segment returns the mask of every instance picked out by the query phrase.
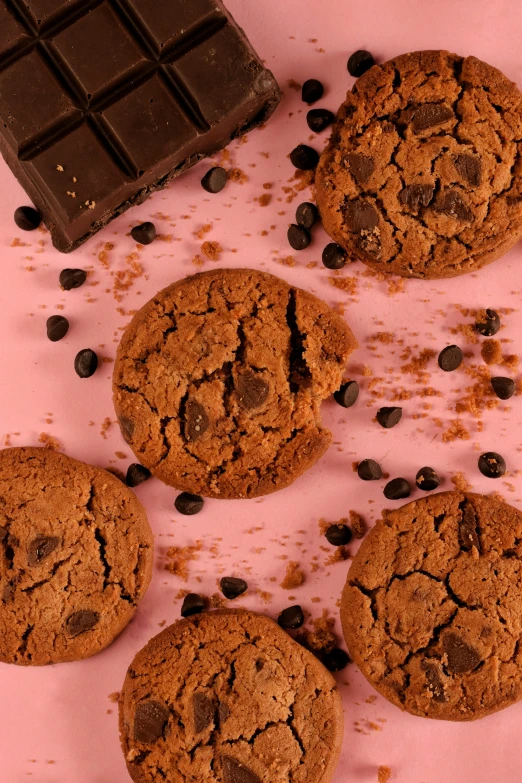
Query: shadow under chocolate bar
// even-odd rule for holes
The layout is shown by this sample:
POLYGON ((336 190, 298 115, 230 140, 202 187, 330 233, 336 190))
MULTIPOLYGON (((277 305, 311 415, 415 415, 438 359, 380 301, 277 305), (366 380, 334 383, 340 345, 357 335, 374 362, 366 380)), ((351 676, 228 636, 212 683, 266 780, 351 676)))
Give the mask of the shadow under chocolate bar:
POLYGON ((3 0, 0 6, 0 146, 4 158, 41 213, 58 251, 71 251, 127 208, 139 203, 197 161, 226 146, 234 138, 267 120, 278 104, 281 94, 272 73, 265 69, 243 33, 218 0, 3 0))

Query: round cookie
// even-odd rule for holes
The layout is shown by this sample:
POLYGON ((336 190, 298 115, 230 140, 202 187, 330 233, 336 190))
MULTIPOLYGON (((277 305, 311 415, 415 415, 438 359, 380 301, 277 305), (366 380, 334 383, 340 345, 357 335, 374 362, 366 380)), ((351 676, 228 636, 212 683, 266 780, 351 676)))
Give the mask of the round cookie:
POLYGON ((2 559, 0 574, 0 660, 7 663, 38 665, 79 660, 93 655, 108 646, 130 621, 152 578, 153 538, 144 510, 132 492, 112 474, 44 448, 11 448, 0 451, 0 548, 2 559))
POLYGON ((221 269, 188 277, 161 291, 137 313, 123 335, 117 354, 113 382, 115 407, 124 437, 141 463, 165 483, 195 494, 221 498, 249 498, 269 493, 289 485, 324 453, 331 441, 331 433, 321 426, 320 403, 340 387, 347 359, 357 343, 344 320, 321 300, 269 274, 247 269, 221 269))
POLYGON ((351 566, 341 602, 341 617, 345 638, 354 661, 371 684, 386 698, 400 708, 418 716, 458 721, 478 719, 510 705, 522 698, 522 513, 494 497, 452 491, 433 495, 412 502, 395 511, 387 512, 365 539, 351 566))
POLYGON ((120 737, 130 776, 137 783, 155 783, 159 778, 166 783, 287 783, 327 783, 331 780, 341 749, 343 730, 342 704, 333 677, 313 655, 303 648, 268 618, 245 610, 217 610, 179 621, 152 639, 137 655, 129 668, 120 699, 120 737))
POLYGON ((326 232, 349 252, 380 272, 423 278, 443 278, 474 271, 505 253, 522 234, 522 93, 499 70, 473 57, 464 58, 444 51, 423 51, 402 55, 380 65, 375 65, 359 78, 340 109, 329 144, 321 157, 316 178, 317 200, 326 232))

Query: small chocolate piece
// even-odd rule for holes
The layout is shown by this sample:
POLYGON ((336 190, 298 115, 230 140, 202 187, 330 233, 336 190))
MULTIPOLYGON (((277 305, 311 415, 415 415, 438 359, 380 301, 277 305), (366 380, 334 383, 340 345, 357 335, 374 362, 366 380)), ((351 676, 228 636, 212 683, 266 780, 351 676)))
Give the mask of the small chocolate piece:
POLYGON ((48 318, 46 324, 47 336, 50 341, 55 342, 60 341, 67 333, 69 329, 69 321, 64 316, 58 315, 53 315, 48 318))
MULTIPOLYGON (((444 104, 436 103, 427 103, 413 109, 413 113, 411 116, 411 126, 415 132, 420 132, 432 127, 440 125, 455 117, 453 110, 444 104)), ((408 114, 410 110, 407 109, 404 114, 404 119, 409 122, 409 118, 408 114)))
POLYGON ((27 561, 29 566, 35 566, 40 564, 56 550, 60 543, 60 538, 49 536, 37 536, 29 545, 27 555, 27 561))
POLYGON ((501 323, 500 322, 500 317, 496 311, 489 308, 485 310, 486 318, 483 318, 475 323, 475 329, 481 334, 488 337, 495 335, 499 331, 501 323))
POLYGON ((463 360, 463 352, 457 345, 451 345, 444 348, 440 353, 438 357, 438 364, 441 369, 446 372, 450 372, 456 370, 461 364, 463 360))
POLYGON ((151 472, 144 466, 138 463, 133 463, 128 466, 125 482, 127 486, 134 488, 150 478, 151 472))
POLYGON ((184 515, 194 515, 198 513, 203 509, 204 501, 201 496, 182 491, 176 498, 174 504, 177 511, 184 515))
POLYGON ((203 693, 198 692, 193 694, 192 699, 194 718, 194 726, 196 734, 198 734, 210 726, 215 721, 216 706, 213 700, 209 698, 203 693))
POLYGON ((209 419, 203 406, 197 401, 193 399, 189 399, 186 406, 185 417, 185 436, 187 441, 194 442, 200 438, 206 431, 210 424, 209 419))
POLYGON ((439 195, 434 204, 434 209, 439 212, 463 222, 469 222, 473 221, 474 215, 471 209, 461 195, 456 191, 451 190, 439 195))
POLYGON ((496 395, 502 400, 506 400, 512 397, 515 393, 516 389, 516 385, 514 381, 507 377, 497 377, 491 377, 491 384, 496 395))
POLYGON ((228 180, 228 175, 225 169, 221 167, 213 167, 205 174, 201 181, 202 187, 209 193, 214 194, 218 193, 224 189, 228 180))
POLYGON ((434 701, 441 703, 443 703, 447 701, 443 682, 441 678, 437 664, 423 661, 422 668, 425 672, 426 678, 430 692, 434 701))
POLYGON ((463 550, 468 551, 475 547, 480 554, 481 548, 477 525, 477 517, 474 509, 469 500, 460 505, 462 514, 459 526, 459 544, 463 550))
POLYGON ((99 620, 99 616, 97 613, 90 610, 79 610, 69 616, 66 621, 66 627, 69 634, 73 638, 94 628, 99 620))
POLYGON ((337 672, 342 670, 350 663, 350 659, 347 653, 343 650, 339 648, 335 648, 321 656, 322 664, 331 672, 337 672))
POLYGON ((296 223, 300 226, 308 230, 310 230, 317 221, 319 213, 315 204, 308 202, 304 202, 297 207, 296 214, 296 223))
POLYGON ((480 186, 481 182, 482 169, 481 160, 478 155, 464 153, 453 156, 453 160, 455 168, 459 174, 466 182, 475 187, 480 186))
POLYGON ((59 277, 59 283, 62 289, 67 291, 78 288, 85 283, 87 276, 86 271, 81 269, 72 269, 66 268, 61 271, 59 277))
POLYGON ((318 79, 310 79, 305 81, 302 87, 302 101, 310 105, 314 103, 322 97, 324 93, 324 86, 318 79))
POLYGON ((347 545, 352 539, 352 532, 346 524, 333 524, 326 530, 325 536, 328 542, 335 547, 347 545))
POLYGON ((343 210, 348 228, 354 233, 358 233, 362 231, 371 231, 377 227, 379 222, 379 214, 374 206, 369 202, 361 198, 346 201, 343 210))
POLYGON ((269 384, 261 377, 257 374, 251 371, 247 371, 238 376, 235 382, 235 387, 240 406, 244 409, 251 410, 259 408, 267 399, 269 392, 269 384))
POLYGON ((382 407, 377 412, 376 417, 377 421, 382 427, 387 429, 392 428, 398 424, 402 417, 402 407, 382 407))
POLYGON ((14 213, 14 221, 18 228, 25 231, 31 231, 37 229, 41 222, 41 216, 34 208, 25 206, 16 209, 14 213))
POLYGON ((309 246, 311 242, 311 235, 308 230, 296 224, 291 224, 288 229, 287 235, 290 246, 295 250, 299 251, 303 250, 309 246))
POLYGON ((293 605, 283 610, 279 615, 277 621, 280 627, 287 629, 296 629, 301 627, 304 623, 305 618, 301 606, 297 605, 293 605))
POLYGON ((350 172, 358 184, 361 185, 367 182, 374 170, 374 161, 372 157, 360 153, 350 152, 345 159, 350 172))
POLYGON ((225 722, 230 715, 230 709, 226 703, 220 702, 218 708, 218 718, 220 726, 225 722))
POLYGON ((390 500, 396 500, 409 497, 411 493, 411 488, 407 480, 403 478, 395 478, 387 483, 384 488, 383 493, 386 498, 390 500))
POLYGON ((349 58, 347 64, 347 70, 352 77, 359 78, 375 64, 375 61, 371 53, 365 50, 356 50, 349 58))
POLYGON ((126 442, 130 444, 132 442, 135 426, 134 422, 129 418, 124 416, 120 416, 118 420, 122 434, 126 442))
POLYGON ((358 464, 357 472, 360 479, 367 481, 374 480, 378 480, 382 478, 382 470, 379 464, 372 459, 365 459, 358 464))
POLYGON ((206 607, 206 600, 199 595, 194 593, 189 593, 184 598, 181 609, 181 615, 185 618, 203 612, 206 607))
POLYGON ((504 475, 506 471, 506 462, 500 454, 493 452, 487 452, 480 455, 478 462, 478 466, 481 473, 488 478, 498 478, 504 475))
POLYGON ((130 233, 134 241, 143 245, 147 245, 153 242, 156 237, 156 230, 155 226, 152 222, 148 221, 132 228, 130 233))
POLYGON ((232 757, 226 756, 222 756, 223 776, 223 783, 262 783, 259 777, 253 773, 250 769, 232 757))
POLYGON ((311 109, 307 114, 306 120, 309 128, 316 133, 320 133, 332 124, 336 116, 330 111, 326 109, 311 109))
POLYGON ((415 211, 417 211, 422 207, 426 207, 430 204, 433 197, 434 186, 430 184, 419 184, 410 185, 404 188, 399 195, 400 202, 415 211))
POLYGON ((96 372, 98 365, 98 358, 96 353, 91 349, 84 349, 79 351, 74 360, 74 367, 77 374, 80 378, 89 378, 96 372))
POLYGON ((449 633, 444 637, 443 648, 447 658, 446 666, 449 671, 455 674, 460 674, 471 671, 477 667, 481 661, 481 657, 478 652, 455 633, 449 633))
POLYGON ((341 246, 333 242, 326 245, 322 253, 322 263, 326 268, 334 270, 343 268, 346 263, 346 252, 341 246))
POLYGON ((349 408, 353 406, 357 400, 359 395, 359 384, 355 381, 348 381, 342 385, 340 389, 334 393, 333 397, 338 404, 345 408, 349 408))
POLYGON ((319 155, 316 150, 307 145, 301 144, 296 147, 290 154, 290 159, 293 166, 300 170, 311 170, 315 168, 319 161, 319 155))
POLYGON ((431 491, 437 488, 441 484, 440 479, 435 470, 427 466, 419 470, 416 475, 416 483, 419 489, 426 491, 431 491))
POLYGON ((248 588, 247 582, 240 578, 232 577, 223 577, 220 581, 220 588, 225 598, 232 600, 245 593, 248 588))
POLYGON ((163 734, 165 727, 169 720, 170 712, 166 704, 155 700, 146 700, 137 704, 134 719, 134 737, 135 741, 148 744, 154 742, 160 738, 163 734))

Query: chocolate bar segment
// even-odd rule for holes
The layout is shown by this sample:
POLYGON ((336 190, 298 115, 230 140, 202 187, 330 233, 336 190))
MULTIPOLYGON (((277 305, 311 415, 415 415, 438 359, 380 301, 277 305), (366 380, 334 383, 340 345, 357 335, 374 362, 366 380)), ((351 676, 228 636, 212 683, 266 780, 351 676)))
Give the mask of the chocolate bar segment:
POLYGON ((144 199, 198 160, 226 146, 230 140, 263 122, 276 108, 281 94, 271 72, 264 68, 245 36, 218 0, 4 0, 0 8, 0 147, 6 161, 32 199, 50 230, 54 245, 65 253, 75 248, 121 212, 144 199))

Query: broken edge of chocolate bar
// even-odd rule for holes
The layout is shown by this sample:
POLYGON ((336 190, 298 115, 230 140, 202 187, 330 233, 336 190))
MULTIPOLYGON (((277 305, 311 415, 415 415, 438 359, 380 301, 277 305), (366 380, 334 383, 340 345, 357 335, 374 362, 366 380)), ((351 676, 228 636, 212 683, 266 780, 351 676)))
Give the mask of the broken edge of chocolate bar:
POLYGON ((8 165, 33 201, 51 233, 54 246, 62 252, 70 252, 129 207, 139 203, 198 161, 224 147, 233 139, 262 124, 273 112, 280 101, 280 91, 272 73, 264 67, 244 34, 218 0, 73 0, 5 0, 0 7, 0 148, 8 165))

